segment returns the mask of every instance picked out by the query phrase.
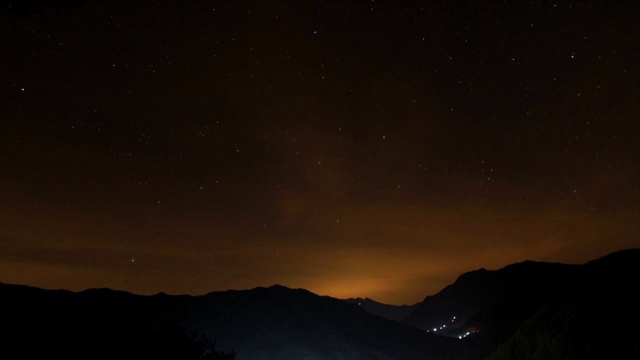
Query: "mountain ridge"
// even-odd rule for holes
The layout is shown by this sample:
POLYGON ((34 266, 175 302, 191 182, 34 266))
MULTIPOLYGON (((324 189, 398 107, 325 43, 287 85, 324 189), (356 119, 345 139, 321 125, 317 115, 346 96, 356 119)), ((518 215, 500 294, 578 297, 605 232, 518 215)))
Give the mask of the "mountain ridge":
MULTIPOLYGON (((578 293, 586 297, 585 289, 589 289, 589 284, 597 283, 601 292, 616 291, 629 285, 629 275, 640 272, 640 249, 631 248, 614 252, 582 264, 569 264, 533 261, 529 260, 508 265, 496 270, 479 269, 462 274, 454 282, 435 295, 427 296, 403 322, 416 326, 426 331, 432 331, 449 336, 463 337, 485 349, 484 355, 488 355, 516 334, 518 329, 545 307, 554 302, 570 301, 578 293)), ((598 311, 607 311, 593 304, 598 311)))
MULTIPOLYGON (((31 286, 0 283, 0 295, 5 305, 4 326, 10 331, 4 351, 30 348, 35 336, 42 345, 37 355, 61 354, 69 358, 83 358, 96 349, 104 349, 105 343, 135 343, 140 336, 160 329, 167 324, 174 324, 212 339, 223 351, 235 351, 239 360, 247 359, 266 360, 288 358, 339 359, 447 359, 474 360, 489 356, 491 360, 530 358, 529 354, 541 344, 546 344, 548 353, 534 352, 538 356, 554 355, 570 359, 572 354, 588 355, 584 348, 603 354, 634 356, 640 352, 633 342, 640 343, 629 327, 639 321, 635 303, 640 302, 631 285, 640 265, 640 249, 626 249, 580 264, 569 264, 528 261, 511 264, 497 270, 479 269, 464 273, 439 292, 412 306, 385 305, 368 298, 340 299, 319 295, 302 288, 294 289, 278 284, 243 290, 214 291, 201 295, 170 295, 160 292, 151 296, 104 288, 92 288, 77 292, 61 289, 47 290, 31 286), (584 320, 605 328, 607 333, 584 329, 584 320), (605 315, 610 309, 620 318, 611 319, 605 315), (563 322, 574 331, 568 333, 560 326, 563 322), (626 313, 631 322, 623 322, 626 313), (587 345, 582 339, 591 339, 587 345)), ((119 347, 111 346, 105 356, 120 356, 119 347)))
MULTIPOLYGON (((41 349, 50 349, 56 354, 63 354, 68 358, 83 358, 91 349, 100 348, 104 343, 123 344, 134 342, 140 335, 160 330, 166 324, 176 325, 204 335, 215 342, 223 351, 235 351, 238 359, 279 359, 286 358, 347 359, 461 359, 476 358, 474 345, 460 345, 458 341, 423 332, 418 329, 370 314, 360 307, 328 296, 320 296, 303 289, 290 289, 284 286, 258 287, 253 289, 212 292, 201 296, 139 295, 105 289, 90 289, 80 292, 47 290, 19 285, 1 284, 0 295, 12 311, 4 320, 5 328, 14 329, 7 342, 9 346, 3 351, 27 349, 32 337, 19 334, 46 334, 41 349)), ((118 356, 121 349, 117 346, 108 351, 110 356, 118 356)))

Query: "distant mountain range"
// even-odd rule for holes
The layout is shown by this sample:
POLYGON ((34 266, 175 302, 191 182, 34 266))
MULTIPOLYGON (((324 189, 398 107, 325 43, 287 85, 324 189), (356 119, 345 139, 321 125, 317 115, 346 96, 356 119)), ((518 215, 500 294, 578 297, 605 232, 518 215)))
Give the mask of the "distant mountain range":
POLYGON ((166 343, 150 342, 150 334, 156 334, 168 326, 174 326, 215 341, 215 349, 227 352, 234 350, 238 360, 283 359, 482 359, 488 356, 490 360, 513 359, 640 359, 640 336, 638 332, 640 297, 637 293, 640 262, 640 249, 631 249, 614 253, 583 265, 571 265, 526 261, 493 271, 482 269, 463 274, 453 283, 438 293, 413 306, 397 306, 381 304, 370 299, 341 300, 317 295, 305 290, 275 286, 250 290, 215 292, 201 296, 173 296, 162 294, 143 296, 107 289, 93 289, 80 292, 41 289, 18 285, 0 284, 3 335, 0 350, 1 358, 22 359, 59 356, 67 358, 172 358, 156 354, 166 343))
POLYGON ((351 298, 344 301, 360 306, 368 312, 390 320, 398 321, 402 321, 411 315, 420 303, 412 305, 391 305, 380 303, 368 298, 351 298))

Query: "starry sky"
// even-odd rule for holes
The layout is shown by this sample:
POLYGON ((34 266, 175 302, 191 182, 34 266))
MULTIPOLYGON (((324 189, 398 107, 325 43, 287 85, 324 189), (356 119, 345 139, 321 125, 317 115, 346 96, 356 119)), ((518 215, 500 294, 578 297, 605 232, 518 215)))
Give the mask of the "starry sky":
POLYGON ((640 246, 640 5, 633 1, 528 2, 372 1, 167 1, 17 1, 1 8, 0 105, 0 282, 76 290, 103 286, 138 293, 202 294, 213 291, 280 284, 341 298, 366 297, 393 304, 412 304, 440 290, 464 272, 480 268, 496 269, 523 259, 582 263, 620 249, 640 246))

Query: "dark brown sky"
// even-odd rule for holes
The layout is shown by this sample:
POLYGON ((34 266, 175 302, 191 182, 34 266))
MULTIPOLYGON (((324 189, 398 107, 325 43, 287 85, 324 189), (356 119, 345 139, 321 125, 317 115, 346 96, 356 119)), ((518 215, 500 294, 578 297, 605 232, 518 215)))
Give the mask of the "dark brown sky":
POLYGON ((524 259, 581 263, 619 249, 640 246, 640 7, 633 2, 510 2, 484 6, 425 1, 106 1, 27 2, 3 6, 0 16, 0 39, 2 43, 0 95, 0 278, 1 282, 77 290, 101 286, 147 294, 159 292, 198 294, 231 288, 242 289, 279 283, 337 297, 367 296, 388 303, 413 303, 453 282, 460 273, 482 267, 495 269, 524 259))

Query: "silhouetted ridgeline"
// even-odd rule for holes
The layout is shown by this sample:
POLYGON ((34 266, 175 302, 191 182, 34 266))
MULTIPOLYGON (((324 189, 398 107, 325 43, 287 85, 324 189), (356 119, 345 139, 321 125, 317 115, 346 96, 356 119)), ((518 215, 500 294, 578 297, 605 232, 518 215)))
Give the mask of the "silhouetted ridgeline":
POLYGON ((563 291, 571 280, 578 272, 579 265, 570 265, 527 261, 507 266, 501 270, 490 271, 483 269, 461 275, 454 284, 448 286, 436 295, 427 297, 404 322, 425 330, 456 337, 465 335, 469 330, 478 331, 472 338, 474 342, 482 346, 487 354, 509 338, 522 323, 534 314, 548 301, 563 291))
POLYGON ((615 253, 583 265, 569 265, 533 262, 529 261, 511 265, 497 271, 479 270, 461 275, 455 283, 413 307, 395 307, 366 300, 367 307, 326 296, 319 296, 302 289, 291 289, 279 286, 240 291, 215 292, 202 296, 138 295, 106 289, 94 289, 76 293, 62 290, 45 290, 25 286, 0 284, 3 336, 0 348, 0 359, 25 359, 60 357, 67 359, 231 359, 235 353, 237 359, 481 359, 490 354, 489 360, 515 359, 640 359, 640 338, 636 329, 639 318, 636 274, 640 273, 640 250, 634 249, 615 253), (407 311, 404 323, 390 320, 368 313, 365 308, 400 317, 407 311))
POLYGON ((617 252, 583 265, 570 265, 528 261, 510 265, 495 271, 481 269, 463 274, 456 281, 435 295, 426 297, 424 301, 413 306, 415 310, 401 321, 425 330, 452 337, 463 337, 462 341, 471 342, 479 346, 485 355, 490 354, 503 344, 492 359, 615 358, 638 359, 638 346, 640 338, 635 327, 639 319, 637 306, 640 302, 635 292, 637 286, 636 274, 640 273, 640 249, 631 249, 617 252))
POLYGON ((3 306, 2 325, 3 329, 0 350, 0 359, 26 359, 49 358, 76 359, 176 359, 193 360, 197 359, 220 360, 230 360, 235 358, 233 352, 216 351, 214 343, 202 335, 175 324, 158 321, 150 322, 148 316, 144 315, 146 305, 141 297, 127 293, 104 289, 90 290, 79 293, 58 290, 50 291, 23 286, 0 284, 0 296, 3 306))
POLYGON ((640 321, 640 294, 638 290, 638 278, 640 263, 640 250, 629 250, 615 253, 595 261, 590 262, 580 268, 580 274, 568 284, 568 289, 548 303, 533 316, 525 322, 507 342, 499 346, 498 350, 487 360, 531 359, 640 359, 640 333, 637 328, 640 321))
POLYGON ((147 338, 172 324, 197 332, 216 342, 216 349, 227 351, 234 349, 238 359, 474 359, 478 353, 472 345, 461 344, 457 339, 446 338, 426 333, 412 327, 371 315, 359 307, 330 297, 321 297, 304 290, 294 290, 279 286, 242 291, 215 292, 202 296, 171 296, 163 294, 143 296, 103 289, 88 290, 83 292, 53 291, 13 285, 0 285, 0 293, 7 316, 3 318, 3 325, 10 334, 1 350, 8 354, 16 350, 18 354, 29 354, 24 359, 45 356, 62 356, 66 358, 129 358, 127 348, 137 348, 134 358, 147 358, 153 349, 147 338))

